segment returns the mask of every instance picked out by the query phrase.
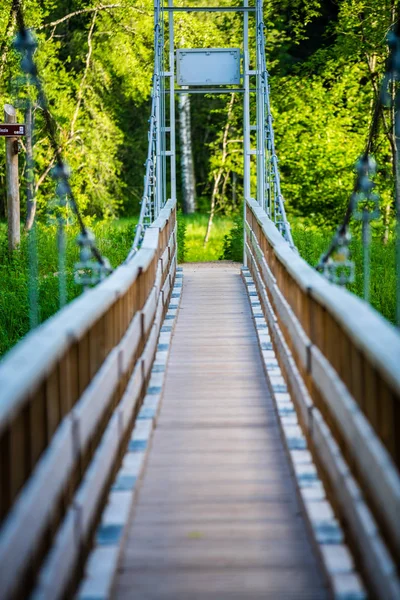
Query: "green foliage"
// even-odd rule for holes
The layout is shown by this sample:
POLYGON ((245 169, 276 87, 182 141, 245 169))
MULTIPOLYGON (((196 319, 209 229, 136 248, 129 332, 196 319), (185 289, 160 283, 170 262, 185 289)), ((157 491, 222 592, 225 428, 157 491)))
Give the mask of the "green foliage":
MULTIPOLYGON (((371 279, 370 297, 371 305, 387 319, 395 325, 396 315, 396 282, 395 259, 395 242, 391 239, 385 246, 376 236, 372 241, 370 250, 371 256, 371 263, 370 267, 371 279)), ((313 227, 296 224, 293 229, 293 237, 300 254, 311 266, 315 266, 319 261, 320 257, 327 248, 331 238, 331 232, 313 227)), ((363 294, 363 249, 360 237, 354 237, 350 246, 351 258, 355 263, 356 278, 354 283, 348 286, 348 290, 362 298, 363 294)))
MULTIPOLYGON (((371 116, 371 106, 383 77, 387 52, 386 35, 394 19, 393 5, 386 1, 341 0, 330 20, 325 22, 323 15, 328 3, 321 2, 321 17, 312 14, 310 24, 317 29, 323 24, 323 33, 318 47, 310 31, 306 27, 305 34, 310 39, 303 39, 299 45, 307 47, 308 53, 300 52, 305 59, 290 64, 279 59, 279 41, 275 49, 278 58, 273 68, 271 86, 278 154, 281 168, 283 193, 286 199, 289 217, 299 215, 326 227, 334 226, 341 220, 349 200, 354 181, 354 164, 365 147, 371 116)), ((381 199, 382 213, 380 220, 382 234, 393 228, 394 204, 392 118, 391 112, 386 110, 383 123, 374 144, 374 153, 378 164, 377 189, 381 199)))
MULTIPOLYGON (((22 235, 21 248, 10 256, 8 252, 6 226, 0 223, 0 356, 29 331, 29 307, 28 303, 29 287, 28 241, 27 235, 22 235)), ((52 226, 38 225, 37 229, 38 267, 38 287, 41 323, 59 310, 59 269, 56 236, 56 228, 52 226)), ((134 225, 131 221, 120 224, 112 220, 112 222, 95 224, 92 228, 95 234, 99 249, 110 261, 114 268, 124 260, 132 243, 132 233, 134 225)), ((78 259, 78 248, 75 241, 79 230, 75 227, 67 227, 66 275, 68 300, 71 301, 81 293, 81 288, 74 283, 74 264, 78 259)))
MULTIPOLYGON (((278 155, 282 172, 282 187, 289 215, 298 215, 331 227, 338 221, 348 200, 353 181, 353 165, 365 143, 374 91, 382 74, 387 53, 385 36, 394 18, 392 4, 387 0, 341 0, 338 4, 322 0, 272 0, 265 4, 268 64, 271 75, 271 89, 278 155)), ((151 0, 131 0, 105 8, 93 0, 82 4, 81 0, 29 0, 24 3, 27 24, 37 29, 39 47, 36 57, 56 121, 59 143, 73 172, 72 185, 79 203, 87 216, 106 217, 116 214, 130 215, 138 211, 143 185, 143 164, 146 156, 150 90, 153 59, 153 4, 151 0)), ((216 197, 218 214, 234 216, 243 197, 242 98, 237 96, 228 121, 229 96, 193 95, 192 100, 192 131, 197 191, 203 209, 208 210, 217 174, 221 171, 216 197), (223 131, 229 121, 227 153, 223 159, 223 131)), ((241 46, 242 18, 237 14, 176 13, 175 18, 175 42, 177 47, 241 46)), ((12 31, 7 30, 12 0, 5 0, 0 9, 0 42, 6 60, 0 64, 0 100, 13 102, 28 91, 17 87, 20 59, 11 47, 12 31)), ((35 110, 36 126, 35 158, 37 166, 39 220, 47 222, 49 206, 54 198, 54 182, 45 174, 53 156, 44 129, 40 107, 35 110)), ((386 115, 386 124, 379 134, 377 156, 379 168, 378 187, 384 206, 381 221, 384 229, 393 226, 393 158, 390 143, 390 115, 386 115)), ((4 190, 4 146, 0 144, 0 186, 4 190)), ((4 191, 0 203, 0 217, 5 210, 4 191)), ((251 69, 254 65, 255 49, 250 47, 251 69)), ((229 5, 232 0, 220 0, 229 5)))
MULTIPOLYGON (((372 237, 370 252, 371 258, 370 270, 371 278, 370 297, 371 305, 387 319, 395 325, 396 319, 396 281, 395 258, 395 242, 393 238, 385 245, 380 240, 379 234, 372 237)), ((321 256, 326 250, 329 245, 332 235, 332 230, 308 224, 303 220, 294 220, 292 231, 295 244, 301 256, 313 267, 317 265, 321 256)), ((234 218, 232 229, 224 237, 221 259, 242 262, 243 258, 243 216, 239 214, 234 218)), ((360 235, 355 235, 350 244, 351 258, 355 263, 356 278, 354 283, 349 285, 347 289, 358 296, 363 298, 363 247, 360 235)))
POLYGON ((209 241, 205 247, 203 243, 208 219, 207 215, 196 214, 192 215, 184 215, 180 216, 180 221, 185 223, 186 230, 185 239, 185 262, 206 262, 218 260, 223 249, 224 237, 232 227, 232 221, 227 218, 216 217, 214 223, 209 241))
MULTIPOLYGON (((93 10, 99 3, 94 1, 83 4, 78 0, 55 2, 51 0, 32 0, 24 3, 26 25, 36 27, 39 44, 36 60, 57 125, 58 142, 73 173, 72 184, 79 205, 86 214, 98 217, 108 217, 128 207, 138 210, 138 198, 141 194, 148 111, 143 105, 148 99, 151 83, 153 44, 153 26, 152 4, 147 0, 138 3, 134 0, 93 10), (131 152, 133 147, 139 147, 140 153, 131 152), (139 132, 136 124, 143 125, 139 132), (132 114, 137 112, 137 117, 132 119, 132 114)), ((15 30, 7 29, 12 2, 7 0, 0 11, 0 43, 5 45, 4 62, 0 66, 4 71, 0 81, 0 101, 14 103, 28 92, 36 100, 35 90, 20 84, 19 57, 10 45, 15 30)), ((40 107, 35 107, 36 135, 35 151, 38 211, 38 218, 46 221, 48 207, 54 195, 54 183, 46 173, 54 155, 46 136, 40 107)), ((4 147, 0 147, 0 165, 4 163, 4 147)), ((18 116, 20 123, 25 118, 21 109, 18 116)))
POLYGON ((232 229, 224 237, 222 254, 220 257, 221 260, 229 260, 237 262, 243 262, 243 238, 244 234, 243 227, 243 215, 241 210, 234 218, 232 229))
POLYGON ((273 84, 275 106, 280 108, 275 122, 283 188, 289 214, 309 217, 320 223, 336 223, 340 221, 345 211, 354 180, 353 165, 356 157, 362 152, 368 127, 369 110, 365 103, 365 98, 359 94, 358 81, 362 75, 362 69, 357 65, 336 65, 327 65, 323 75, 305 77, 300 75, 280 78, 279 85, 273 84), (355 120, 353 114, 358 114, 359 118, 355 120))
POLYGON ((185 261, 186 251, 186 235, 187 223, 183 216, 182 211, 178 211, 177 216, 177 242, 178 248, 177 257, 178 263, 182 263, 185 261))

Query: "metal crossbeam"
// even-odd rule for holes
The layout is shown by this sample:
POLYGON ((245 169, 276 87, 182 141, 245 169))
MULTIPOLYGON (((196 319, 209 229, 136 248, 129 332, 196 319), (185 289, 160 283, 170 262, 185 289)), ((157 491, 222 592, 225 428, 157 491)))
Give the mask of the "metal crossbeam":
MULTIPOLYGON (((200 94, 214 94, 237 93, 243 93, 246 91, 245 88, 229 88, 225 87, 217 88, 192 88, 188 87, 187 89, 180 89, 178 88, 174 91, 179 94, 179 93, 188 94, 188 93, 193 94, 197 93, 200 94)), ((256 88, 250 88, 248 92, 256 93, 256 88)))
POLYGON ((223 12, 232 12, 253 13, 256 11, 256 7, 240 6, 237 7, 233 6, 205 7, 198 6, 196 7, 185 7, 169 6, 164 8, 168 12, 223 12))

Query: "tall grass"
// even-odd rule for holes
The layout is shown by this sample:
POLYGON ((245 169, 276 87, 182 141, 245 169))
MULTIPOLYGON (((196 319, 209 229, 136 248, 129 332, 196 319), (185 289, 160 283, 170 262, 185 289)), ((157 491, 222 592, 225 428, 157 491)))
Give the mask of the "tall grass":
MULTIPOLYGON (((7 247, 7 232, 5 224, 0 223, 0 356, 4 353, 29 331, 29 282, 28 243, 27 236, 23 234, 20 248, 10 257, 7 247)), ((243 224, 240 214, 235 220, 219 217, 215 218, 209 242, 204 246, 208 215, 202 214, 190 215, 179 215, 178 237, 179 251, 179 262, 205 262, 223 259, 241 261, 243 249, 243 224)), ((56 228, 38 224, 37 229, 38 269, 38 290, 40 309, 40 323, 59 310, 59 273, 56 228)), ((371 305, 391 322, 395 323, 395 245, 393 241, 384 246, 378 239, 373 239, 371 249, 371 305)), ((96 236, 96 241, 101 253, 109 259, 114 268, 125 259, 133 240, 135 220, 131 219, 124 220, 97 224, 92 227, 96 236)), ((331 237, 330 231, 304 227, 301 223, 295 223, 293 230, 294 240, 301 256, 313 267, 317 264, 321 255, 328 247, 331 237)), ((74 281, 74 265, 79 259, 76 238, 78 231, 76 227, 67 227, 66 275, 68 302, 81 293, 81 289, 74 281)), ((351 251, 356 270, 356 282, 348 286, 349 290, 361 297, 363 293, 363 251, 361 241, 356 238, 351 243, 351 251)))
MULTIPOLYGON (((395 243, 392 238, 385 246, 378 236, 372 239, 370 251, 371 260, 370 265, 370 304, 387 319, 394 324, 396 319, 396 281, 395 258, 395 243)), ((328 229, 318 229, 314 227, 306 227, 299 221, 294 221, 292 231, 295 244, 301 256, 313 267, 317 265, 321 256, 328 248, 332 238, 332 231, 328 229)), ((241 260, 243 249, 243 224, 240 214, 234 221, 234 225, 229 234, 225 236, 222 257, 231 260, 241 260)), ((364 293, 363 286, 363 246, 359 235, 354 235, 350 245, 351 258, 355 264, 355 282, 347 286, 348 290, 362 298, 364 293)))
MULTIPOLYGON (((395 324, 396 314, 396 280, 395 257, 395 242, 391 239, 385 246, 379 238, 374 238, 371 243, 370 252, 371 259, 370 266, 370 302, 372 306, 391 322, 395 324)), ((317 265, 321 256, 327 249, 332 237, 330 231, 319 231, 314 228, 306 228, 299 226, 293 228, 293 238, 301 256, 312 266, 317 265)), ((347 289, 358 296, 363 297, 364 290, 363 265, 363 246, 359 237, 354 236, 350 245, 351 258, 355 264, 355 282, 348 285, 347 289)))
MULTIPOLYGON (((21 247, 10 256, 8 252, 6 226, 0 223, 0 356, 4 353, 29 331, 29 276, 28 239, 26 234, 21 235, 21 247)), ((39 224, 36 229, 38 265, 38 274, 37 287, 40 313, 38 321, 42 322, 59 310, 59 271, 56 228, 39 224)), ((123 261, 129 250, 133 237, 133 224, 131 220, 123 223, 114 222, 97 224, 92 227, 96 236, 96 243, 101 253, 110 260, 112 266, 115 267, 123 261)), ((67 244, 65 269, 68 301, 72 300, 81 293, 81 288, 74 283, 74 264, 79 260, 79 250, 75 242, 78 232, 77 227, 68 227, 66 231, 67 244)))
POLYGON ((215 217, 213 223, 210 237, 208 242, 204 247, 204 239, 206 231, 208 219, 208 215, 196 213, 192 215, 182 215, 179 217, 185 221, 185 251, 184 258, 185 262, 206 262, 219 260, 223 251, 224 238, 229 232, 233 224, 233 220, 222 217, 215 217))

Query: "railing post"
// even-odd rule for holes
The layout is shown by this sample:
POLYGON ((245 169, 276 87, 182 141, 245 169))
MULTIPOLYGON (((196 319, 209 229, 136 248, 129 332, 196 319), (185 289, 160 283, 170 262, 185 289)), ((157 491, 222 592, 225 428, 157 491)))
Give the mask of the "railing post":
POLYGON ((263 84, 263 76, 262 51, 261 46, 263 42, 263 37, 260 30, 263 22, 262 13, 262 8, 257 0, 256 5, 256 69, 257 92, 256 97, 256 120, 257 142, 257 200, 259 205, 265 210, 265 161, 264 157, 265 137, 265 126, 264 103, 265 102, 263 84))
MULTIPOLYGON (((171 200, 176 201, 176 143, 175 120, 175 83, 174 79, 175 75, 174 39, 174 16, 173 11, 169 11, 169 59, 170 81, 169 83, 170 87, 169 91, 170 93, 170 150, 171 154, 170 159, 171 200)), ((173 7, 173 0, 168 0, 168 6, 173 7)))
MULTIPOLYGON (((246 201, 250 199, 251 192, 250 183, 250 103, 249 80, 249 63, 248 40, 249 31, 248 16, 248 12, 245 10, 243 17, 243 63, 244 75, 243 79, 244 83, 244 100, 243 105, 244 113, 243 117, 244 133, 244 236, 243 259, 244 266, 247 266, 246 248, 246 230, 245 226, 246 218, 246 201)), ((243 6, 248 7, 248 0, 243 0, 243 6)))
MULTIPOLYGON (((14 137, 10 137, 6 139, 6 176, 7 198, 8 239, 9 252, 13 252, 20 243, 20 209, 19 186, 18 161, 18 140, 14 137)), ((4 107, 5 123, 16 123, 16 112, 14 107, 7 103, 4 107)))

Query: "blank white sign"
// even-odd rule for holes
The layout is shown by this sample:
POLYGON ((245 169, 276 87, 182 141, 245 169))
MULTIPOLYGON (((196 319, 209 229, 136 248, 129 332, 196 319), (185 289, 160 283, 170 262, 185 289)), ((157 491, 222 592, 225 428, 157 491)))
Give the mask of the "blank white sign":
POLYGON ((207 48, 203 49, 183 49, 177 50, 177 83, 182 86, 193 85, 221 85, 240 84, 240 49, 234 48, 207 48))

